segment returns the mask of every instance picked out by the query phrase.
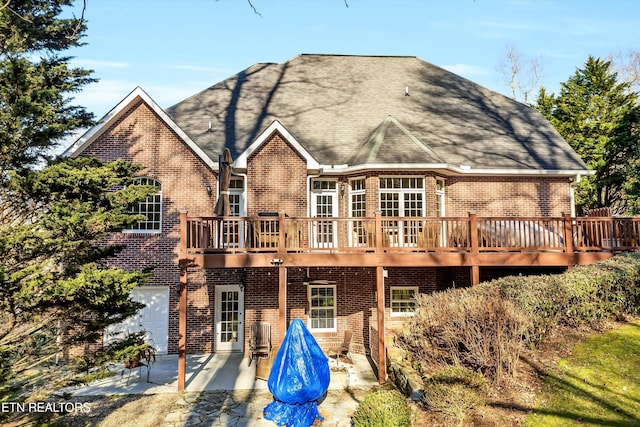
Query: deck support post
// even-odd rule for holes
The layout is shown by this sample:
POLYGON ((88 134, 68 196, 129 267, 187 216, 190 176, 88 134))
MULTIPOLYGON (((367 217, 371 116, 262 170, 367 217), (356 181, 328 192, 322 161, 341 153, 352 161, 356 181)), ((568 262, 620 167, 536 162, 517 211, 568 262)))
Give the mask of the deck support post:
POLYGON ((286 333, 287 327, 287 275, 287 269, 282 263, 282 259, 286 254, 286 241, 285 234, 286 230, 285 225, 285 212, 281 210, 278 214, 279 237, 278 244, 278 255, 279 259, 275 265, 278 265, 278 275, 279 291, 278 295, 279 311, 279 329, 280 333, 279 338, 279 343, 281 344, 286 333))
POLYGON ((187 323, 187 269, 188 261, 186 256, 187 234, 187 210, 180 210, 180 256, 179 265, 180 269, 179 290, 179 321, 178 360, 178 390, 182 392, 185 388, 186 366, 186 345, 187 323))
POLYGON ((287 296, 287 287, 286 268, 282 264, 278 268, 279 292, 278 296, 279 306, 279 330, 280 332, 279 339, 280 345, 284 338, 287 328, 287 308, 286 304, 287 296))
POLYGON ((377 317, 378 339, 378 380, 380 384, 386 383, 386 373, 387 369, 386 364, 386 341, 385 318, 385 301, 384 278, 384 268, 381 266, 376 266, 376 282, 377 304, 377 317))

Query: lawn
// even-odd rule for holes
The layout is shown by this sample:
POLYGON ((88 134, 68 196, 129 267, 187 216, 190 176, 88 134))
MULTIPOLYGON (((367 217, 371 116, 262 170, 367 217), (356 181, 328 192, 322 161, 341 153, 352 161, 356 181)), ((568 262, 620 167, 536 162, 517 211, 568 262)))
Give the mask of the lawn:
POLYGON ((640 426, 640 320, 601 335, 596 335, 577 344, 569 357, 560 359, 555 369, 541 372, 544 379, 544 384, 531 414, 527 417, 525 425, 530 427, 547 426, 640 426))

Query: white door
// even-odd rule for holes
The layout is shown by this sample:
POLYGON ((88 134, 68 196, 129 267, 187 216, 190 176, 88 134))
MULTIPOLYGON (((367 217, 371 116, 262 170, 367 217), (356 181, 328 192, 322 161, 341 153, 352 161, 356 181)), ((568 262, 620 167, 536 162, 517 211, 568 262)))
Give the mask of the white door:
POLYGON ((244 340, 243 332, 244 328, 243 320, 244 298, 243 292, 239 285, 219 285, 215 287, 215 307, 216 351, 242 351, 244 340))
POLYGON ((168 345, 168 324, 169 302, 169 287, 138 287, 133 289, 131 295, 133 300, 145 304, 145 307, 136 314, 119 324, 109 327, 105 332, 105 343, 123 336, 128 333, 138 332, 142 330, 146 330, 146 342, 153 346, 159 354, 167 353, 168 345))
MULTIPOLYGON (((312 201, 311 205, 312 211, 312 216, 318 218, 325 218, 336 217, 338 209, 337 204, 337 194, 336 181, 314 181, 314 186, 312 194, 312 201)), ((314 246, 316 248, 332 248, 337 246, 337 226, 336 221, 319 220, 312 221, 314 246)))

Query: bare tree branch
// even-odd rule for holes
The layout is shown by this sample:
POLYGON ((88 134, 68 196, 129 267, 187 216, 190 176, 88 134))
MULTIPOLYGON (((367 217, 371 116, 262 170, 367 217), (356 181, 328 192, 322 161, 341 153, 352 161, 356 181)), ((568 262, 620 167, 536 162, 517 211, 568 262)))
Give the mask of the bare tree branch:
POLYGON ((262 16, 257 10, 253 4, 251 0, 247 0, 254 13, 259 16, 262 17, 262 16))
POLYGON ((633 92, 640 92, 640 51, 630 50, 626 52, 618 52, 609 54, 608 60, 612 63, 612 69, 618 74, 619 80, 629 84, 629 89, 633 92))
POLYGON ((66 37, 69 39, 74 39, 78 37, 77 34, 81 31, 84 20, 84 17, 87 6, 87 0, 83 0, 83 6, 82 10, 81 15, 76 26, 73 31, 69 36, 66 37))
POLYGON ((530 94, 537 92, 541 79, 542 73, 542 69, 538 59, 526 60, 522 56, 513 46, 506 47, 505 57, 498 62, 496 69, 500 77, 511 89, 512 98, 528 104, 530 94))

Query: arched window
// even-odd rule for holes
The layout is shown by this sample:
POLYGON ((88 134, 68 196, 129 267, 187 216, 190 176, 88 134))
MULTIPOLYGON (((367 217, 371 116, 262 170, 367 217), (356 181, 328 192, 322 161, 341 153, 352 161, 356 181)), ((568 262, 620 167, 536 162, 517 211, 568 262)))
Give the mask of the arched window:
POLYGON ((139 177, 134 180, 134 185, 149 186, 155 186, 159 190, 155 193, 151 194, 143 201, 138 202, 132 206, 132 213, 145 215, 147 219, 138 222, 130 226, 126 231, 130 232, 151 233, 157 233, 161 231, 162 203, 162 190, 161 183, 153 178, 143 177, 139 177))

